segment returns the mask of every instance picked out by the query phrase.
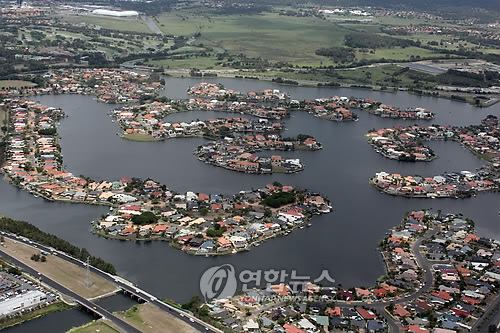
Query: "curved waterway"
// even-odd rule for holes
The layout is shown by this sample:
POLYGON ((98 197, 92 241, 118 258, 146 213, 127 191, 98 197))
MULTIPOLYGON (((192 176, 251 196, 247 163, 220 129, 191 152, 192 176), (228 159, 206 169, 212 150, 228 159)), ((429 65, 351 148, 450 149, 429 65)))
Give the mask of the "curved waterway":
MULTIPOLYGON (((304 162, 305 170, 295 174, 249 175, 207 165, 197 160, 191 152, 205 140, 198 138, 181 138, 149 143, 126 141, 115 134, 120 130, 106 113, 116 106, 99 103, 89 96, 62 95, 35 97, 40 103, 63 108, 69 117, 61 120, 62 151, 67 170, 99 179, 118 179, 123 176, 157 179, 173 190, 231 194, 243 189, 256 188, 274 181, 315 190, 327 195, 334 205, 333 213, 313 218, 313 226, 264 243, 251 251, 231 256, 212 258, 190 256, 169 246, 166 242, 137 242, 108 240, 89 233, 90 222, 106 212, 106 208, 85 205, 47 202, 15 188, 4 181, 0 181, 0 214, 28 221, 77 245, 114 264, 118 273, 156 295, 183 302, 199 292, 199 278, 208 267, 225 263, 233 264, 237 270, 283 269, 316 278, 324 268, 343 286, 372 285, 375 279, 385 273, 376 246, 390 228, 399 223, 404 213, 412 209, 432 208, 450 212, 461 212, 475 220, 478 234, 500 239, 498 193, 485 193, 469 199, 410 199, 382 194, 368 184, 368 179, 380 170, 405 174, 433 175, 447 171, 472 170, 482 165, 482 161, 453 142, 430 142, 439 158, 429 163, 404 163, 385 159, 375 152, 363 137, 369 129, 412 124, 416 121, 382 119, 358 110, 359 122, 337 123, 318 119, 307 113, 296 112, 286 121, 285 137, 305 133, 314 135, 324 146, 324 150, 313 152, 288 152, 286 156, 296 156, 304 162)), ((480 109, 450 100, 416 96, 405 93, 382 93, 363 90, 282 86, 265 82, 230 79, 216 79, 209 82, 221 82, 227 87, 242 91, 262 90, 271 87, 290 93, 293 99, 308 99, 338 95, 373 98, 399 107, 420 106, 433 110, 437 115, 435 121, 418 123, 464 125, 477 123, 489 113, 498 114, 498 108, 480 109)), ((163 93, 171 99, 187 98, 186 88, 202 80, 166 78, 167 86, 163 93)), ((198 111, 169 115, 166 121, 185 121, 225 116, 221 113, 198 111)))

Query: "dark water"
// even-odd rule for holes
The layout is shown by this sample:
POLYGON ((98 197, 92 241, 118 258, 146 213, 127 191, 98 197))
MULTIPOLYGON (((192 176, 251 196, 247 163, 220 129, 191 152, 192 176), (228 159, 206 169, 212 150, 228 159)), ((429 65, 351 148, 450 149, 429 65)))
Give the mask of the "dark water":
POLYGON ((2 333, 28 333, 32 332, 41 333, 62 333, 66 332, 72 328, 80 326, 87 323, 92 320, 97 319, 92 315, 86 312, 74 309, 64 311, 51 313, 45 316, 25 322, 19 325, 14 326, 1 330, 2 333))
MULTIPOLYGON (((15 326, 2 330, 2 332, 15 333, 26 333, 30 332, 43 333, 61 333, 66 332, 72 328, 80 326, 98 318, 87 312, 81 310, 77 308, 74 308, 66 311, 49 313, 43 317, 31 320, 20 325, 15 326)), ((124 311, 139 303, 130 298, 122 294, 117 294, 97 301, 95 303, 111 312, 124 311)))
POLYGON ((95 303, 109 311, 112 312, 124 311, 127 310, 133 306, 139 304, 135 300, 130 297, 124 295, 119 293, 99 300, 95 302, 95 303))
MULTIPOLYGON (((316 190, 328 196, 334 206, 333 213, 315 218, 311 227, 265 243, 249 252, 233 256, 214 258, 194 257, 172 248, 165 242, 152 242, 146 243, 106 240, 89 233, 90 222, 106 212, 106 208, 81 205, 45 202, 13 187, 3 181, 0 182, 0 214, 29 221, 44 230, 55 234, 114 264, 120 274, 153 294, 183 302, 199 291, 199 278, 208 267, 225 263, 233 264, 237 270, 277 269, 296 270, 300 274, 316 278, 323 269, 328 269, 332 277, 345 286, 362 285, 369 286, 384 272, 376 246, 387 230, 399 222, 405 212, 412 209, 433 208, 449 212, 461 212, 475 220, 478 234, 500 239, 498 193, 482 194, 467 200, 445 199, 409 199, 381 194, 367 183, 374 172, 385 171, 407 174, 433 175, 452 170, 472 170, 482 165, 482 161, 452 142, 434 142, 430 145, 440 157, 431 163, 405 163, 388 160, 375 153, 363 137, 369 129, 405 124, 409 125, 415 122, 384 119, 359 111, 360 121, 350 123, 338 123, 320 120, 306 113, 295 112, 286 123, 288 130, 283 135, 290 136, 302 133, 313 134, 325 147, 319 152, 291 152, 286 155, 300 157, 305 165, 305 171, 291 175, 247 175, 207 165, 195 159, 191 153, 204 139, 174 139, 163 142, 145 143, 122 140, 115 134, 119 129, 106 114, 114 106, 97 103, 90 96, 37 96, 44 104, 64 108, 69 117, 61 121, 62 150, 67 169, 76 174, 82 174, 98 179, 117 179, 123 176, 158 179, 173 190, 231 194, 243 189, 255 188, 274 181, 316 190)), ((478 109, 468 105, 441 99, 408 95, 344 89, 289 87, 254 81, 221 79, 217 81, 236 90, 247 91, 276 87, 291 94, 293 98, 302 99, 337 95, 369 97, 402 107, 421 106, 431 109, 438 114, 434 123, 460 125, 477 123, 489 113, 498 114, 498 108, 478 109)), ((167 96, 174 98, 183 98, 188 87, 201 80, 167 78, 167 96)), ((221 113, 189 112, 166 117, 169 122, 225 116, 221 113)))

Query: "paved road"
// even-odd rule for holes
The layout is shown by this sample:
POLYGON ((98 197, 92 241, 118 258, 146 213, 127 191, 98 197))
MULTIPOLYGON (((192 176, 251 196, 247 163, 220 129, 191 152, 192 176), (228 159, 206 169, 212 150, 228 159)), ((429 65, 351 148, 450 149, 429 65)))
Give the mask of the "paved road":
MULTIPOLYGON (((209 324, 204 322, 190 314, 171 305, 160 300, 151 294, 128 281, 120 277, 112 275, 90 265, 89 270, 92 272, 117 285, 123 290, 157 306, 161 309, 167 312, 191 326, 199 331, 202 331, 218 333, 223 333, 221 330, 216 328, 209 324)), ((22 239, 18 239, 14 236, 6 233, 4 236, 46 252, 51 253, 54 251, 57 252, 57 256, 85 269, 87 268, 87 264, 60 251, 56 251, 53 249, 40 244, 22 239)), ((31 269, 31 272, 34 272, 35 277, 38 273, 31 269)), ((66 294, 61 289, 54 287, 54 288, 66 294)), ((103 308, 98 307, 100 306, 92 305, 92 307, 96 306, 98 310, 103 308)), ((132 332, 139 332, 134 327, 132 332)), ((94 304, 85 299, 84 300, 85 302, 94 304)), ((24 263, 21 267, 27 267, 24 263)), ((68 295, 73 297, 70 293, 68 295)), ((71 291, 67 290, 73 294, 71 291)), ((62 288, 67 289, 61 286, 62 288)))
POLYGON ((470 332, 488 332, 488 328, 491 324, 497 326, 497 329, 500 329, 500 295, 497 295, 496 298, 485 311, 483 315, 479 320, 478 319, 472 328, 470 332), (479 324, 482 326, 478 329, 479 324), (486 318, 489 314, 490 318, 486 318))
POLYGON ((157 34, 163 35, 163 33, 159 27, 157 25, 151 18, 144 15, 145 16, 141 16, 142 19, 147 25, 150 30, 157 34))

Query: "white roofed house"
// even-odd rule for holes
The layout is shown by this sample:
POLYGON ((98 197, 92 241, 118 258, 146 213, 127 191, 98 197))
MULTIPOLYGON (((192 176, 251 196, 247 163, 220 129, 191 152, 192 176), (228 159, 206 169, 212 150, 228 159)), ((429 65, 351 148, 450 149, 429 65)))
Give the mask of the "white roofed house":
POLYGON ((230 239, 229 239, 235 248, 242 248, 246 246, 247 244, 247 239, 243 237, 239 236, 231 236, 230 239))

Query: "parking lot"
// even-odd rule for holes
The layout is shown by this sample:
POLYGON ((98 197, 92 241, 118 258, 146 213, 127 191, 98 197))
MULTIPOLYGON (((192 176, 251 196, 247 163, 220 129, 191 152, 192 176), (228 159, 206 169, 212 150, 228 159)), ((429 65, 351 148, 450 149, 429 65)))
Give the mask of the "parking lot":
POLYGON ((11 316, 14 314, 20 314, 30 309, 49 305, 58 301, 60 297, 50 291, 43 288, 38 282, 27 279, 23 276, 19 276, 6 272, 0 272, 0 318, 7 316, 11 316))

